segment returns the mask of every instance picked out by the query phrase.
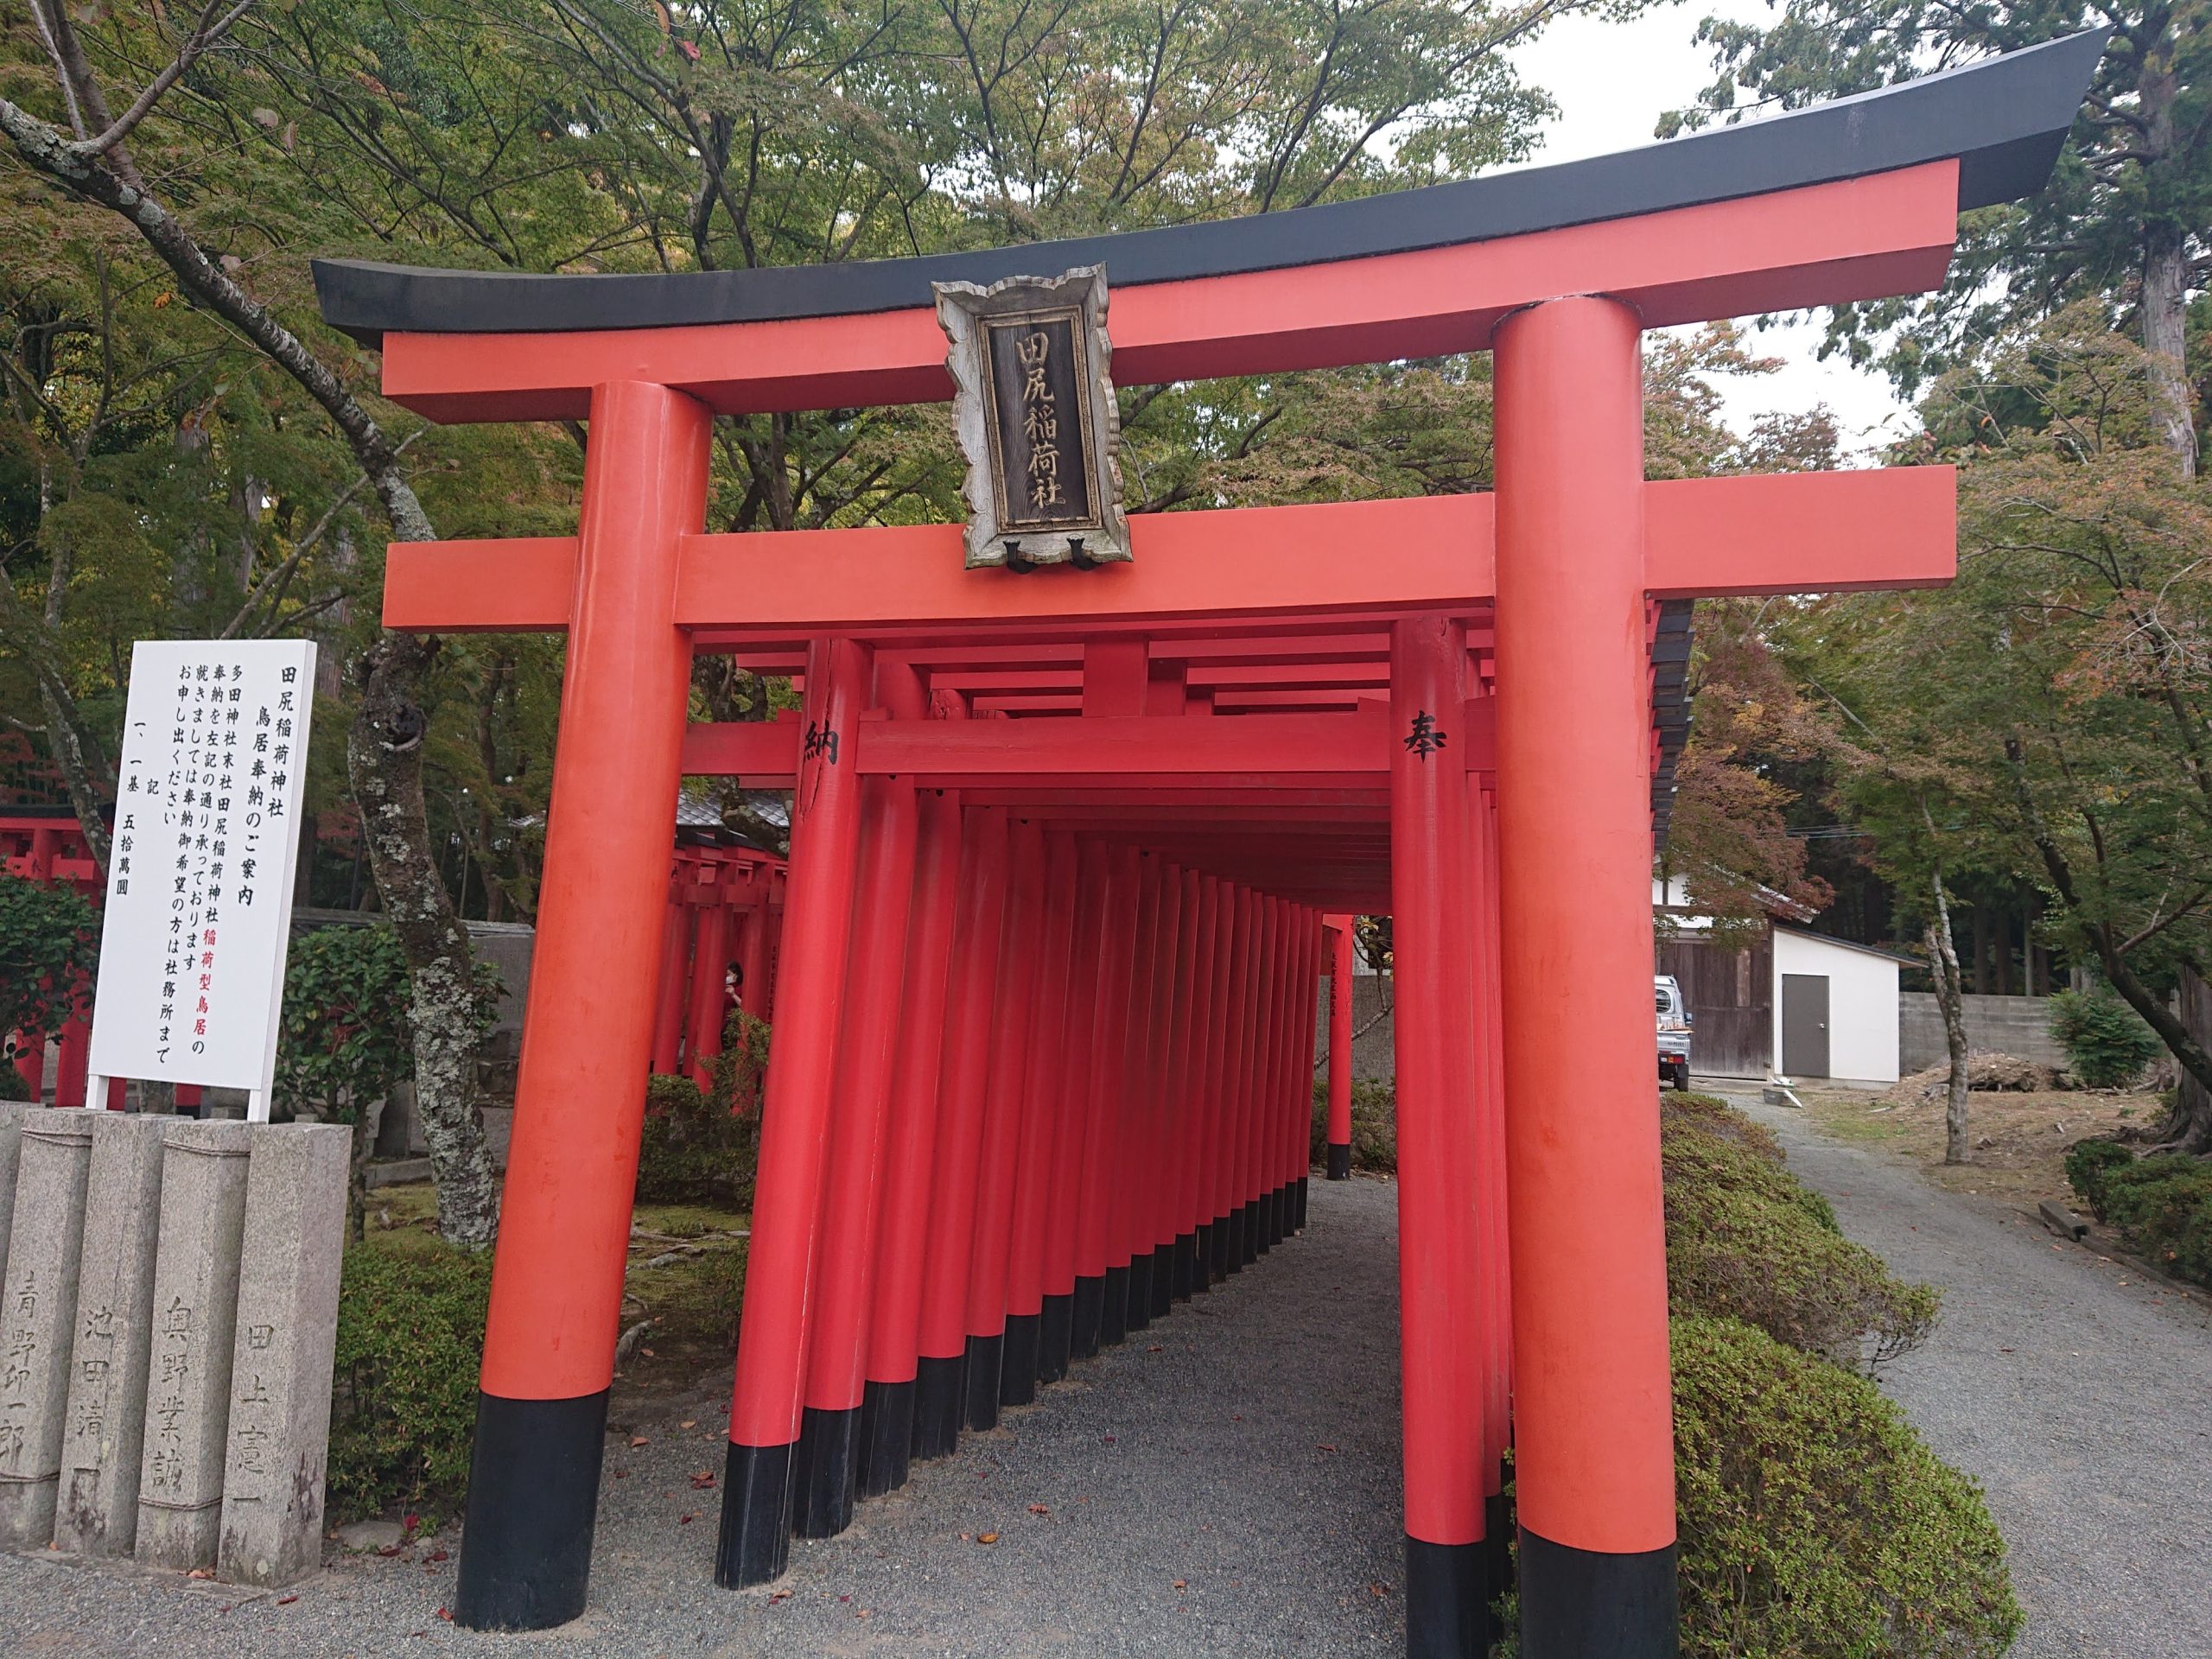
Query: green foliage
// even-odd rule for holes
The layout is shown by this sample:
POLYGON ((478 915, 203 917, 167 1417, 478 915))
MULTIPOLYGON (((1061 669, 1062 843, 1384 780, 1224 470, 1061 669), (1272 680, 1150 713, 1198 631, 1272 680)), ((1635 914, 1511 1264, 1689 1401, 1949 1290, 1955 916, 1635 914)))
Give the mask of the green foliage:
POLYGON ((2106 1177, 2113 1169, 2134 1164, 2136 1155, 2124 1144, 2109 1139, 2090 1138, 2075 1143, 2068 1151, 2064 1166, 2069 1185, 2101 1219, 2106 1177))
MULTIPOLYGON (((397 937, 388 926, 321 928, 293 941, 289 954, 275 1084, 276 1099, 292 1107, 312 1106, 331 1121, 357 1122, 363 1109, 413 1073, 409 966, 397 937)), ((477 963, 477 1017, 480 1036, 496 1022, 500 982, 495 966, 477 963)))
POLYGON ((749 1211, 759 1152, 760 1117, 757 1112, 736 1113, 703 1091, 686 1076, 656 1075, 649 1078, 635 1196, 640 1204, 685 1204, 713 1201, 749 1211))
POLYGON ((1876 1255, 1842 1236, 1828 1204, 1788 1173, 1773 1139, 1764 1129, 1710 1096, 1669 1093, 1662 1098, 1662 1141, 1670 1304, 1676 1315, 1738 1319, 1794 1347, 1844 1365, 1884 1362, 1917 1345, 1933 1326, 1940 1300, 1933 1287, 1899 1281, 1876 1255))
POLYGON ((2164 1271, 2200 1284, 2212 1286, 2212 1161, 2187 1154, 2163 1154, 2137 1160, 2116 1142, 2093 1140, 2076 1144, 2068 1156, 2069 1179, 2100 1218, 2119 1230, 2129 1245, 2164 1271))
POLYGON ((89 1014, 89 984, 98 960, 98 918, 91 904, 67 883, 31 881, 0 872, 0 1032, 27 1031, 56 1033, 72 1014, 89 1014))
POLYGON ((724 1022, 722 1048, 712 1062, 710 1101, 723 1110, 758 1116, 767 1070, 772 1028, 768 1023, 740 1007, 730 1010, 724 1022))
POLYGON ((2161 1050, 2159 1040, 2139 1015, 2107 988, 2100 986, 2088 992, 2063 991, 2050 998, 2050 1024, 2052 1036, 2066 1052, 2071 1070, 2082 1084, 2090 1088, 2119 1088, 2133 1081, 2161 1050))
POLYGON ((2005 1546, 1974 1482, 1936 1459, 1893 1404, 1869 1381, 1731 1319, 1686 1317, 1673 1321, 1673 1344, 1682 1655, 1694 1659, 1974 1659, 2004 1653, 2021 1622, 2006 1571, 2005 1546))
MULTIPOLYGON (((1395 1173, 1396 1167, 1395 1084, 1389 1080, 1355 1078, 1351 1089, 1351 1160, 1354 1169, 1377 1173, 1395 1173)), ((1327 1079, 1325 1074, 1314 1080, 1314 1105, 1310 1139, 1310 1161, 1318 1166, 1325 1160, 1328 1124, 1327 1079)))
POLYGON ((327 1483, 333 1519, 365 1516, 395 1505, 456 1504, 466 1486, 490 1281, 491 1258, 435 1247, 403 1252, 358 1246, 346 1251, 340 1291, 327 1483))

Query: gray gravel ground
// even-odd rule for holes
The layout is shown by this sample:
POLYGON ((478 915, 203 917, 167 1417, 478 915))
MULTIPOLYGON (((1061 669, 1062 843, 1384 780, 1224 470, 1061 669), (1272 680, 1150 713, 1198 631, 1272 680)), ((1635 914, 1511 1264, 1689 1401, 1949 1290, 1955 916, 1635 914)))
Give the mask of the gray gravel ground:
POLYGON ((723 1592, 711 1583, 718 1490, 693 1490, 690 1475, 721 1471, 727 1369, 695 1397, 610 1440, 588 1614, 556 1633, 491 1637, 457 1630, 438 1614, 452 1599, 454 1561, 428 1559, 454 1541, 446 1535, 390 1559, 348 1558, 281 1599, 118 1567, 0 1554, 0 1655, 158 1656, 160 1659, 335 1659, 436 1651, 499 1656, 1337 1656, 1398 1651, 1402 1591, 1394 1185, 1365 1179, 1312 1186, 1310 1227, 1231 1281, 1077 1372, 950 1460, 921 1466, 902 1492, 862 1505, 858 1522, 838 1540, 793 1543, 791 1572, 772 1591, 723 1592))
POLYGON ((2013 1653, 2019 1659, 2202 1659, 2212 1655, 2212 1303, 2053 1236, 2010 1205, 1938 1189, 1902 1160, 1825 1140, 1797 1113, 1738 1097, 1734 1103, 1777 1129, 1796 1173, 1830 1198, 1847 1233, 1879 1253, 1898 1274, 1943 1287, 1943 1318, 1926 1345, 1882 1371, 1881 1382, 1943 1458, 1980 1478, 2010 1548, 2012 1578, 2029 1620, 2013 1653))

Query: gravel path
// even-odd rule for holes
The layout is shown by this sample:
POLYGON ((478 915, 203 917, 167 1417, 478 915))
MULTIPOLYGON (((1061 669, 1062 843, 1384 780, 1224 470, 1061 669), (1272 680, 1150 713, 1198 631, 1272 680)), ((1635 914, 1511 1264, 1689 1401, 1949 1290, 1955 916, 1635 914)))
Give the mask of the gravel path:
POLYGON ((728 1371, 610 1443, 588 1614, 562 1631, 491 1637, 459 1630, 437 1615, 453 1597, 454 1560, 429 1559, 444 1537, 389 1560, 349 1558, 282 1599, 117 1567, 0 1554, 0 1655, 151 1655, 162 1659, 374 1659, 419 1651, 650 1659, 655 1655, 965 1656, 1337 1656, 1397 1652, 1402 1611, 1394 1185, 1313 1183, 1309 1228, 1231 1281, 1092 1363, 946 1461, 921 1466, 903 1491, 862 1506, 858 1522, 838 1540, 793 1543, 791 1572, 772 1590, 726 1593, 711 1583, 718 1490, 693 1490, 692 1473, 720 1473, 728 1371))
POLYGON ((1926 1345, 1882 1371, 1881 1382, 1943 1458, 1980 1478, 2009 1548, 2016 1590, 2030 1617, 2013 1653, 2019 1659, 2205 1659, 2212 1646, 2212 1303, 2052 1236, 2030 1217, 2002 1203, 1941 1190, 1897 1158, 1827 1141, 1797 1113, 1738 1097, 1733 1102, 1777 1130, 1795 1172, 1831 1199, 1847 1233, 1879 1253, 1898 1274, 1943 1287, 1943 1318, 1926 1345))

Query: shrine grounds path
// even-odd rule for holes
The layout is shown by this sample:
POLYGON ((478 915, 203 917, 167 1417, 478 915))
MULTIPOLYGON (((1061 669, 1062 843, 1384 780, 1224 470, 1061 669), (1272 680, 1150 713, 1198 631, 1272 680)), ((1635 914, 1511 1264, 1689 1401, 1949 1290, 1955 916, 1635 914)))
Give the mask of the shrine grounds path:
POLYGON ((1736 1096, 1731 1101, 1777 1130, 1795 1173, 1831 1199, 1845 1232, 1881 1254, 1897 1274, 1943 1288, 1942 1319, 1924 1346, 1883 1370, 1880 1380, 1942 1458, 1980 1479, 2008 1547, 2017 1595, 2029 1615, 2013 1659, 2205 1659, 2212 1644, 2212 1299, 2179 1290, 2081 1245, 2060 1243, 2025 1213, 2005 1203, 1942 1190, 1899 1157, 1827 1141, 1799 1113, 1736 1096))
MULTIPOLYGON (((610 1440, 590 1611, 578 1624, 543 1635, 492 1637, 459 1630, 437 1615, 453 1595, 449 1535, 385 1559, 346 1558, 287 1600, 162 1576, 0 1554, 0 1655, 170 1659, 374 1659, 422 1652, 630 1659, 669 1656, 951 1656, 964 1659, 1395 1655, 1401 1640, 1394 1185, 1366 1179, 1313 1185, 1309 1230, 1154 1329, 1095 1362, 888 1499, 866 1504, 844 1537, 792 1545, 792 1572, 772 1592, 721 1592, 710 1582, 718 1490, 694 1490, 694 1473, 721 1474, 728 1369, 610 1440)), ((1824 1140, 1798 1113, 1735 1101, 1777 1130, 1798 1174, 1832 1199, 1846 1230, 1906 1274, 1944 1287, 1944 1317, 1929 1342, 1881 1377, 1941 1455, 1980 1478, 2010 1547, 2014 1581, 2029 1616, 2018 1659, 2200 1659, 2212 1652, 2212 1304, 2051 1236, 2006 1205, 1940 1190, 1897 1158, 1824 1140)))
POLYGON ((446 1537, 387 1559, 346 1558, 287 1600, 121 1569, 0 1554, 0 1655, 165 1659, 380 1659, 423 1653, 636 1659, 683 1656, 953 1656, 958 1659, 1390 1656, 1402 1650, 1395 1185, 1366 1178, 1334 1185, 1314 1179, 1306 1232, 1058 1384, 950 1460, 921 1465, 902 1492, 861 1505, 855 1526, 837 1540, 793 1542, 791 1573, 771 1590, 724 1592, 711 1583, 729 1369, 609 1440, 588 1612, 558 1632, 496 1637, 459 1630, 438 1615, 452 1601, 454 1561, 427 1559, 446 1537))

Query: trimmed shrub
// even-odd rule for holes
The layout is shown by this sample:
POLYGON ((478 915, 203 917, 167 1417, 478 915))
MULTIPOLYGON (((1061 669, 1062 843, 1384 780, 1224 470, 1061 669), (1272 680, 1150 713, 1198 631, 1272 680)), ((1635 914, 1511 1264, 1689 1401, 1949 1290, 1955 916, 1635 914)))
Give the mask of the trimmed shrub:
POLYGON ((2184 1154, 2162 1154, 2137 1160, 2111 1141, 2080 1143, 2068 1156, 2069 1176, 2100 1217, 2120 1231, 2128 1245, 2162 1269, 2199 1284, 2212 1285, 2212 1161, 2184 1154), (2088 1153, 2091 1147, 2110 1147, 2123 1155, 2118 1161, 2104 1152, 2088 1153), (2079 1160, 2089 1186, 2075 1174, 2079 1160))
POLYGON ((2118 1088, 2128 1085, 2162 1050, 2162 1044, 2140 1017, 2107 988, 2099 987, 2088 992, 2063 991, 2050 998, 2050 1027, 2054 1038, 2067 1052, 2071 1070, 2084 1087, 2118 1088))
POLYGON ((1830 1205, 1789 1175, 1770 1133, 1709 1096, 1671 1094, 1662 1096, 1661 1123, 1670 1306, 1676 1314, 1738 1319, 1794 1347, 1847 1366, 1885 1362, 1918 1344, 1934 1325, 1941 1299, 1933 1287, 1903 1282, 1872 1252, 1842 1236, 1830 1205))
MULTIPOLYGON (((1384 1080, 1354 1078, 1351 1090, 1351 1158, 1354 1169, 1381 1173, 1395 1173, 1396 1167, 1395 1086, 1384 1080)), ((1316 1079, 1313 1091, 1314 1105, 1309 1146, 1309 1162, 1317 1166, 1325 1163, 1328 1121, 1327 1079, 1325 1074, 1316 1079)))
POLYGON ((2135 1154, 2125 1145, 2109 1138, 2088 1138, 2069 1148, 2064 1166, 2069 1186, 2102 1219, 2104 1178, 2113 1168, 2135 1163, 2135 1154))
POLYGON ((467 1485, 491 1273, 490 1255, 470 1255, 433 1244, 405 1252, 359 1245, 346 1252, 340 1290, 327 1478, 328 1500, 334 1520, 372 1516, 396 1504, 413 1509, 457 1503, 467 1485))
POLYGON ((1672 1325, 1683 1655, 1688 1659, 1733 1655, 1746 1659, 1974 1659, 2003 1653, 2021 1623, 2005 1567, 2005 1546, 1974 1481, 1938 1460, 1871 1381, 1791 1348, 1737 1320, 1683 1318, 1672 1325))
POLYGON ((684 1076, 655 1075, 649 1079, 635 1195, 636 1202, 656 1204, 716 1203, 749 1211, 757 1163, 760 1119, 757 1113, 734 1114, 684 1076))

